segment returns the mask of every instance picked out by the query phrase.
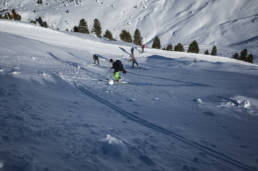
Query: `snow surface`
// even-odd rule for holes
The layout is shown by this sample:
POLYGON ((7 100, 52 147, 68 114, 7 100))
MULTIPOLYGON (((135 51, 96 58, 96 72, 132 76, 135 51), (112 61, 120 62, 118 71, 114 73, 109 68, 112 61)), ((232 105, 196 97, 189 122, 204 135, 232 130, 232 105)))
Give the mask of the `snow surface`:
POLYGON ((145 53, 136 50, 136 58, 141 67, 132 69, 129 60, 129 54, 131 46, 117 42, 112 44, 108 41, 74 33, 54 31, 29 24, 4 20, 0 20, 0 158, 0 167, 6 171, 41 171, 52 170, 57 171, 86 170, 141 170, 214 171, 258 170, 258 66, 228 58, 158 50, 147 48, 145 53), (120 74, 127 84, 116 83, 109 85, 108 80, 113 78, 109 58, 121 59, 127 71, 126 75, 120 74), (92 54, 98 54, 100 58, 100 65, 93 65, 92 54))
POLYGON ((258 54, 258 5, 257 0, 129 0, 64 0, 43 1, 42 5, 37 4, 35 0, 2 0, 0 4, 0 9, 10 9, 15 8, 22 16, 22 20, 28 22, 35 19, 40 16, 45 20, 52 29, 68 30, 72 30, 74 26, 79 24, 80 19, 85 18, 89 25, 90 30, 92 27, 94 18, 98 18, 102 25, 103 33, 107 28, 112 32, 114 37, 119 40, 119 35, 122 29, 127 29, 132 35, 136 28, 140 29, 143 37, 143 41, 150 47, 155 36, 159 36, 163 47, 170 43, 174 45, 180 42, 187 47, 193 40, 197 40, 201 48, 202 53, 208 48, 210 52, 213 45, 217 45, 219 55, 231 57, 234 53, 246 48, 257 58, 258 54))

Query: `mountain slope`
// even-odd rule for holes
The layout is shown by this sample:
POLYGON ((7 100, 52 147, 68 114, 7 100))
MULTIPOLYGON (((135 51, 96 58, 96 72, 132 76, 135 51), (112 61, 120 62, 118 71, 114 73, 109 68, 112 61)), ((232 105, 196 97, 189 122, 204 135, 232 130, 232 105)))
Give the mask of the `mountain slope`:
POLYGON ((136 50, 136 58, 140 64, 140 68, 132 69, 128 57, 130 46, 118 42, 111 44, 107 41, 77 34, 59 32, 23 23, 0 20, 0 38, 5 41, 0 42, 0 169, 16 171, 25 170, 32 171, 61 170, 169 170, 257 170, 257 129, 258 115, 257 66, 228 58, 184 53, 169 52, 160 50, 148 49, 143 54, 136 50), (116 84, 112 86, 108 84, 106 79, 113 78, 109 62, 110 58, 122 60, 127 71, 127 75, 121 75, 128 84, 116 84), (100 55, 101 66, 92 64, 92 56, 95 52, 100 55))
POLYGON ((144 42, 151 43, 156 34, 161 38, 163 47, 170 43, 174 44, 181 42, 187 45, 195 39, 200 43, 203 50, 210 49, 213 44, 221 47, 220 54, 226 54, 222 48, 227 48, 231 56, 233 52, 228 49, 240 49, 247 48, 253 53, 257 55, 257 38, 258 34, 257 27, 257 16, 258 6, 256 0, 229 0, 225 1, 219 0, 158 0, 160 1, 152 0, 148 1, 144 0, 133 0, 129 1, 123 0, 108 0, 104 1, 100 0, 94 1, 79 0, 73 1, 64 0, 54 1, 43 1, 43 5, 36 4, 35 0, 6 0, 1 3, 1 8, 9 9, 14 8, 22 15, 24 21, 35 20, 36 17, 42 16, 48 23, 54 29, 58 28, 62 30, 70 30, 76 25, 78 25, 80 19, 85 17, 91 28, 94 18, 98 18, 103 26, 103 32, 107 29, 111 30, 115 38, 119 40, 119 35, 122 29, 129 30, 132 34, 138 27, 141 31, 143 36, 144 42))

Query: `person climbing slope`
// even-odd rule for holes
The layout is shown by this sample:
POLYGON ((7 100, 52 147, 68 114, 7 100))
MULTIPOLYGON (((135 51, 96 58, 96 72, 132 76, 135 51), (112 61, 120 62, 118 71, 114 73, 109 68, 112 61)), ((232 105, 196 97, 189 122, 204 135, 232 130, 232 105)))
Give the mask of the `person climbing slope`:
POLYGON ((130 56, 130 60, 128 60, 132 62, 132 68, 134 68, 134 64, 136 64, 137 65, 137 69, 138 68, 138 64, 136 60, 136 59, 132 53, 130 56))
POLYGON ((134 55, 134 47, 131 47, 131 55, 134 55))
POLYGON ((145 50, 146 46, 144 43, 141 47, 142 49, 142 53, 144 53, 144 48, 145 50))
POLYGON ((125 70, 121 61, 119 60, 114 61, 113 59, 110 59, 110 63, 112 63, 112 67, 109 69, 114 69, 114 73, 113 71, 114 75, 115 81, 120 82, 118 81, 122 78, 119 76, 120 71, 122 71, 124 75, 125 74, 126 74, 127 71, 125 70))

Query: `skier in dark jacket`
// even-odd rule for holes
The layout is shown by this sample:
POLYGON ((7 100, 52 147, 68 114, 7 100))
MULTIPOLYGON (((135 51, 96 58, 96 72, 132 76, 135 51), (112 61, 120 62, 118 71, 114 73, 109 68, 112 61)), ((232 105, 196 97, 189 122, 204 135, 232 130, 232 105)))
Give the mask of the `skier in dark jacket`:
POLYGON ((99 66, 100 62, 99 64, 99 59, 98 55, 94 54, 93 57, 94 64, 98 63, 99 66))
POLYGON ((134 47, 131 47, 131 55, 134 55, 134 47))
POLYGON ((113 71, 114 75, 115 81, 117 81, 117 82, 121 79, 119 75, 120 71, 122 71, 124 75, 125 73, 126 75, 126 70, 125 70, 121 61, 119 60, 114 61, 113 59, 110 59, 110 63, 112 63, 112 65, 111 69, 114 69, 114 73, 113 71))

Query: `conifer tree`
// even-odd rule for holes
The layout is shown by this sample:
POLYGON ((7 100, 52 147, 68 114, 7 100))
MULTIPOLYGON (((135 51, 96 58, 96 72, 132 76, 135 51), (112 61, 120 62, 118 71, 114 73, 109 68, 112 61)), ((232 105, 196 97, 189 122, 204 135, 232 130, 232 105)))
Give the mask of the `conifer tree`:
POLYGON ((112 34, 109 30, 106 30, 105 35, 104 33, 104 37, 109 39, 110 40, 114 40, 112 34))
POLYGON ((176 45, 174 50, 180 52, 184 52, 184 48, 182 44, 180 43, 179 43, 176 45))
POLYGON ((248 53, 247 49, 243 49, 240 54, 240 55, 239 57, 238 53, 235 53, 232 57, 232 58, 248 62, 253 63, 253 55, 252 54, 248 54, 248 53))
POLYGON ((232 56, 232 58, 237 59, 239 60, 240 58, 239 59, 239 55, 240 54, 236 53, 232 56))
POLYGON ((243 49, 240 54, 240 60, 246 61, 246 60, 248 53, 247 49, 243 49))
POLYGON ((42 20, 42 18, 40 17, 37 19, 36 20, 40 25, 41 26, 47 28, 48 26, 47 22, 42 20))
POLYGON ((214 45, 211 52, 211 55, 216 56, 217 54, 217 47, 214 45))
POLYGON ((160 49, 161 47, 160 42, 160 40, 157 35, 154 39, 152 46, 152 48, 160 49))
POLYGON ((86 20, 85 19, 81 19, 79 23, 79 26, 78 27, 74 27, 74 31, 77 32, 88 34, 89 34, 88 26, 86 20))
POLYGON ((98 19, 96 17, 94 20, 93 29, 92 27, 92 32, 96 34, 97 37, 101 37, 102 31, 101 25, 98 19))
POLYGON ((13 10, 11 11, 13 19, 19 21, 21 20, 21 15, 20 15, 17 13, 16 13, 15 9, 11 9, 13 10))
POLYGON ((78 32, 78 27, 76 26, 74 26, 73 30, 74 32, 78 32))
POLYGON ((131 34, 127 31, 126 30, 122 30, 122 32, 120 34, 120 39, 126 42, 132 43, 130 42, 132 42, 132 38, 131 34))
POLYGON ((166 50, 171 51, 173 50, 173 48, 172 44, 169 44, 166 49, 166 50))
POLYGON ((133 43, 137 45, 142 45, 142 39, 140 31, 137 29, 136 29, 134 33, 134 39, 133 43))
POLYGON ((209 50, 206 50, 205 53, 205 55, 209 55, 209 50))
POLYGON ((199 53, 199 48, 198 44, 196 40, 194 40, 189 46, 188 51, 186 52, 195 53, 199 53))
POLYGON ((42 4, 43 2, 43 0, 37 0, 38 5, 39 4, 42 4))
POLYGON ((247 60, 245 61, 252 63, 253 63, 253 56, 254 55, 250 54, 247 56, 247 60))

